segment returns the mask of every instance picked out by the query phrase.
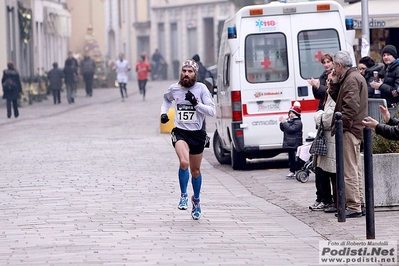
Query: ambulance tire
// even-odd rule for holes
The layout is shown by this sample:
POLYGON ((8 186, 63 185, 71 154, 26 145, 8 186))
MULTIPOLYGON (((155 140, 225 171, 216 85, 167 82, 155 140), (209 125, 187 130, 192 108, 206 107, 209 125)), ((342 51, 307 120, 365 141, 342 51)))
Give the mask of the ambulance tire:
POLYGON ((231 165, 234 170, 245 170, 246 168, 246 158, 243 152, 238 152, 234 147, 233 143, 230 145, 232 146, 231 155, 231 165))
POLYGON ((217 160, 220 164, 231 164, 231 158, 229 152, 222 147, 222 145, 220 137, 217 130, 216 130, 213 137, 213 148, 215 156, 217 160))

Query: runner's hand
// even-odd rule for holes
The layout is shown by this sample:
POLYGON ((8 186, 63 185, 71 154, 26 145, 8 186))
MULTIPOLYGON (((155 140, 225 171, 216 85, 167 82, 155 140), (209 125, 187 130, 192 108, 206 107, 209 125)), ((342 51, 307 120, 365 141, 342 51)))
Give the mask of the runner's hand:
POLYGON ((185 100, 189 101, 193 106, 196 106, 198 103, 197 99, 196 99, 194 94, 193 94, 189 91, 188 91, 185 96, 185 100))
POLYGON ((168 122, 169 120, 168 115, 166 114, 162 114, 161 117, 161 123, 164 124, 168 122))

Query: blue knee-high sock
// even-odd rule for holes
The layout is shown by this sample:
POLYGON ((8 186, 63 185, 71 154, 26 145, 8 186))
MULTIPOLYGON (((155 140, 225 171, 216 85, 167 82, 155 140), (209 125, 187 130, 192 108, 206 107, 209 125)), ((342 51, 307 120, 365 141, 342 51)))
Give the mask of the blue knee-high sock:
POLYGON ((178 172, 180 188, 182 196, 184 195, 187 196, 187 189, 189 178, 189 171, 188 169, 184 170, 183 171, 180 167, 178 172))
POLYGON ((201 174, 196 178, 192 177, 192 180, 191 180, 194 193, 194 200, 195 202, 199 201, 200 197, 200 193, 202 181, 202 176, 201 174))

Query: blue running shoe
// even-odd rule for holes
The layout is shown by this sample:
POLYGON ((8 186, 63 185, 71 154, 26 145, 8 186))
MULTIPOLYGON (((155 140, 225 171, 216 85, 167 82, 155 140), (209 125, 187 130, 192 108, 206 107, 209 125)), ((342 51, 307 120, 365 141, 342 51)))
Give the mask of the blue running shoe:
POLYGON ((188 196, 181 196, 178 206, 178 209, 183 210, 187 210, 188 206, 188 196))
POLYGON ((193 196, 191 199, 192 203, 192 208, 191 215, 194 220, 199 220, 201 216, 201 211, 200 202, 195 203, 194 200, 193 196))

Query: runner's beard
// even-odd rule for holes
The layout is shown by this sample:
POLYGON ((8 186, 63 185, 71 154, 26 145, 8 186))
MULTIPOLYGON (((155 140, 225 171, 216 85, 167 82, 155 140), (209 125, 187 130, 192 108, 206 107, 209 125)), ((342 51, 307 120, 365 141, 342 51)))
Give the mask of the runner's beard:
POLYGON ((192 78, 188 77, 190 76, 185 76, 181 75, 181 77, 179 83, 182 87, 186 88, 190 88, 191 87, 195 84, 196 80, 196 75, 192 78))

